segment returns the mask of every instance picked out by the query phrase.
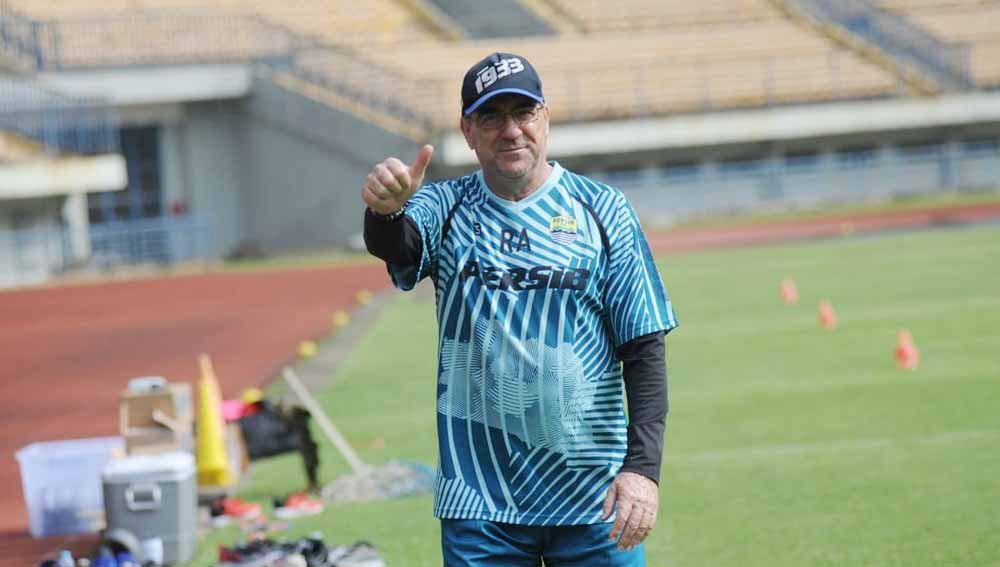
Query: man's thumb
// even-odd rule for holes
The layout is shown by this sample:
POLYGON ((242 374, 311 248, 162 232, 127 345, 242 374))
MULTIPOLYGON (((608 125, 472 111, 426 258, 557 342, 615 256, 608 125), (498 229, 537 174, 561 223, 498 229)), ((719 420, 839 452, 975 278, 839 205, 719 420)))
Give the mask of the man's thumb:
POLYGON ((606 520, 611 516, 614 510, 617 497, 617 484, 613 481, 608 490, 603 506, 603 510, 602 519, 606 520))
POLYGON ((422 179, 433 154, 434 148, 432 145, 428 144, 421 148, 416 158, 410 167, 410 174, 415 179, 422 179))

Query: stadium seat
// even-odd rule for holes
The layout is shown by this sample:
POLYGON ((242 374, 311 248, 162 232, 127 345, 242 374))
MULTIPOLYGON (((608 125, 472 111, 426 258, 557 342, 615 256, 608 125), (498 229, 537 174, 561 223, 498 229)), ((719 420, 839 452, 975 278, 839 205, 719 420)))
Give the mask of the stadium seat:
POLYGON ((975 81, 980 84, 990 86, 1000 85, 1000 15, 1000 2, 984 0, 882 0, 880 4, 904 17, 908 18, 948 42, 963 42, 968 44, 968 55, 969 67, 975 81))
POLYGON ((64 18, 85 17, 91 19, 101 16, 158 12, 166 18, 165 10, 193 12, 208 15, 212 13, 225 14, 229 13, 256 14, 301 33, 335 44, 377 44, 430 39, 434 34, 420 18, 403 3, 392 0, 370 0, 363 2, 345 2, 341 0, 318 0, 287 2, 283 0, 50 0, 41 3, 36 0, 10 0, 10 7, 37 18, 64 18))

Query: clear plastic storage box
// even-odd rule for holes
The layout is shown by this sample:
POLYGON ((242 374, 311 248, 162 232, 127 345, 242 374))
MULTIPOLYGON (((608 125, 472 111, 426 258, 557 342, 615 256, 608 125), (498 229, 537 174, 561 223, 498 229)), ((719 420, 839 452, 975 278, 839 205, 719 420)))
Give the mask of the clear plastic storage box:
POLYGON ((96 532, 104 527, 104 504, 102 492, 102 468, 116 456, 124 455, 124 439, 120 437, 99 437, 82 439, 33 443, 17 451, 16 456, 19 463, 25 501, 29 514, 30 532, 33 537, 96 532))

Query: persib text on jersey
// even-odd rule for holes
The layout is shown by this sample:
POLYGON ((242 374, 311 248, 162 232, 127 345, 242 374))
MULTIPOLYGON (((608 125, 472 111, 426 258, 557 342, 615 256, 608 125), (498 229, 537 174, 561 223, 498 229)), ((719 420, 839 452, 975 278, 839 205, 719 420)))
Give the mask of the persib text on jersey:
POLYGON ((513 267, 508 269, 496 266, 482 265, 476 261, 468 261, 460 274, 464 278, 475 277, 482 281, 483 285, 489 289, 520 291, 546 289, 567 289, 582 290, 586 288, 591 274, 590 270, 582 268, 563 268, 555 266, 534 266, 530 268, 513 267))

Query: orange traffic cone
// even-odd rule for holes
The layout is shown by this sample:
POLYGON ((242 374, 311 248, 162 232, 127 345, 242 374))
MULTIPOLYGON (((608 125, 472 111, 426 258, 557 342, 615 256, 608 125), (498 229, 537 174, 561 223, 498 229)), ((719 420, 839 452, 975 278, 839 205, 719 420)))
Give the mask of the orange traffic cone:
POLYGON ((825 329, 832 330, 836 328, 838 324, 838 318, 837 314, 829 300, 824 299, 820 301, 818 308, 818 317, 819 325, 825 329))
POLYGON ((895 358, 899 369, 914 370, 918 367, 920 355, 919 350, 914 343, 912 335, 908 329, 901 329, 898 334, 897 343, 895 350, 895 358))
POLYGON ((794 305, 798 303, 799 299, 799 294, 795 280, 789 276, 784 278, 781 283, 780 288, 781 297, 786 305, 794 305))

